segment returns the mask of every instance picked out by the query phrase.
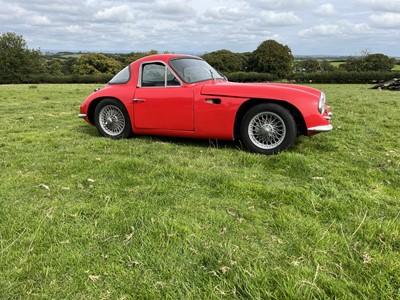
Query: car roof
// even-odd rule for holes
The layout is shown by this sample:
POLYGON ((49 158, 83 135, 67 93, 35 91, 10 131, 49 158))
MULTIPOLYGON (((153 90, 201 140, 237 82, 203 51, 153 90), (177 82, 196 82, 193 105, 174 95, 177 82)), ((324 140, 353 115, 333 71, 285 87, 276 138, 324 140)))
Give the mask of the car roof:
POLYGON ((150 55, 139 59, 134 62, 137 63, 141 63, 149 61, 161 61, 167 63, 172 59, 181 58, 187 58, 202 59, 196 56, 184 54, 156 54, 154 55, 150 55))

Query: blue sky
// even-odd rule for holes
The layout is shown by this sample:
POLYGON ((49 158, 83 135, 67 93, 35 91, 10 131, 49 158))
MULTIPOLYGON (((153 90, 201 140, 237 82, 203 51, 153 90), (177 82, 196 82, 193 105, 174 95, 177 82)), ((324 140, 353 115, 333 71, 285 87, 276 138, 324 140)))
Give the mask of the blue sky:
POLYGON ((0 0, 0 33, 11 31, 23 36, 31 49, 70 51, 147 51, 151 50, 193 53, 197 54, 222 49, 226 49, 236 52, 254 51, 263 40, 273 39, 290 47, 294 55, 358 55, 365 51, 372 53, 382 53, 392 56, 400 57, 400 0, 341 0, 331 1, 309 0, 196 0, 118 0, 29 0, 0 0))

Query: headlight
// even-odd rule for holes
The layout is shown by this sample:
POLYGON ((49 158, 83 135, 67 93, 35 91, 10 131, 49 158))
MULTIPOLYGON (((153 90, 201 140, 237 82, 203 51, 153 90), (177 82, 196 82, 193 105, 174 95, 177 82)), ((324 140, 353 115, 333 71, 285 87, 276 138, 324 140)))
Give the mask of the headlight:
POLYGON ((326 97, 325 93, 321 92, 320 101, 319 99, 318 109, 321 115, 325 112, 325 107, 326 97))

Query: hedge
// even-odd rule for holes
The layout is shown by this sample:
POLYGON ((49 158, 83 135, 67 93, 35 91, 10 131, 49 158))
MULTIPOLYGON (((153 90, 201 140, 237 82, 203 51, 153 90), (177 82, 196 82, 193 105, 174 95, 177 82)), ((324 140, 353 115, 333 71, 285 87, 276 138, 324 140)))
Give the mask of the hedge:
POLYGON ((2 76, 0 78, 0 84, 32 84, 51 83, 49 84, 64 83, 66 84, 71 83, 93 83, 104 84, 111 80, 111 78, 114 76, 109 74, 95 75, 68 75, 56 76, 48 74, 39 74, 35 75, 24 75, 17 77, 19 78, 2 76))
MULTIPOLYGON (((319 83, 348 84, 359 84, 363 83, 368 84, 372 84, 390 80, 394 78, 400 78, 400 72, 358 72, 336 71, 334 72, 308 73, 296 73, 286 77, 286 81, 297 83, 319 83)), ((270 81, 279 80, 271 74, 253 73, 238 72, 227 74, 227 78, 231 81, 240 82, 251 82, 270 81)))
POLYGON ((291 75, 288 80, 298 83, 319 83, 348 84, 375 84, 381 82, 390 80, 394 78, 400 78, 400 72, 357 72, 335 71, 336 72, 331 72, 303 74, 300 73, 291 75))
POLYGON ((275 81, 280 79, 276 76, 272 74, 267 73, 247 72, 235 72, 233 73, 229 73, 225 74, 229 81, 238 82, 260 82, 275 81))
MULTIPOLYGON (((348 84, 359 84, 363 83, 370 84, 374 84, 390 80, 394 78, 400 78, 400 72, 358 72, 336 71, 334 72, 310 73, 297 73, 289 76, 284 80, 295 83, 319 83, 348 84)), ((0 76, 0 84, 17 84, 22 83, 29 84, 52 83, 93 83, 104 84, 108 82, 113 76, 109 74, 97 75, 73 75, 55 76, 47 74, 39 74, 37 75, 20 76, 17 78, 8 76, 0 76)), ((262 82, 281 81, 283 80, 272 74, 251 72, 237 72, 225 74, 230 81, 237 82, 262 82)))

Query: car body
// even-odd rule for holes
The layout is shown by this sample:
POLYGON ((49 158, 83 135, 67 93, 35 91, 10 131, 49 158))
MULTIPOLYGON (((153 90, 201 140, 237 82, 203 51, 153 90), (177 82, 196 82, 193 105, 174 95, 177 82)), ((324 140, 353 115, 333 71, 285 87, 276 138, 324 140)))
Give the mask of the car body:
POLYGON ((261 83, 247 84, 230 82, 207 63, 199 57, 179 54, 161 54, 148 56, 133 62, 122 70, 103 89, 97 89, 85 99, 80 108, 79 117, 84 118, 89 123, 96 126, 102 135, 114 139, 125 138, 133 134, 157 135, 195 138, 233 140, 240 139, 249 151, 266 154, 273 154, 290 148, 298 135, 309 135, 332 130, 330 109, 325 103, 325 94, 317 89, 305 86, 275 83, 261 83))

